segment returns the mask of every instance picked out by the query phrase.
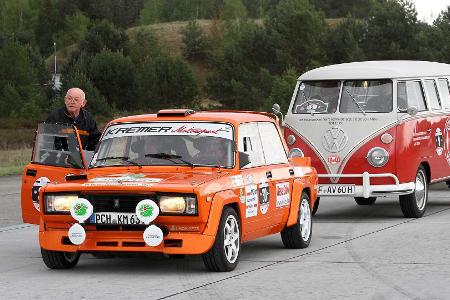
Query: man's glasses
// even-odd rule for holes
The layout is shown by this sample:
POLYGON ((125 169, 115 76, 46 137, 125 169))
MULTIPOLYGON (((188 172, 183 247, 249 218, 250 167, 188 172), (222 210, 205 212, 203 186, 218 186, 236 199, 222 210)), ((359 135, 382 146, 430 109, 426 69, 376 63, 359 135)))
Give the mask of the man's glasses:
POLYGON ((77 102, 81 102, 83 99, 79 97, 66 96, 65 99, 66 101, 71 102, 69 101, 77 102))

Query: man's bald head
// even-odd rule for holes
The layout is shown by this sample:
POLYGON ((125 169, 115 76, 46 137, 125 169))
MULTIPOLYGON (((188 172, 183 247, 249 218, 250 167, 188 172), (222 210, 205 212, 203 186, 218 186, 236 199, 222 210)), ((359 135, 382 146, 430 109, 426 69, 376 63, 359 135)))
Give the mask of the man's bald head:
POLYGON ((83 108, 86 104, 85 94, 84 91, 79 88, 74 87, 76 88, 71 88, 68 90, 64 99, 65 105, 68 113, 74 118, 78 116, 80 112, 81 108, 83 108))

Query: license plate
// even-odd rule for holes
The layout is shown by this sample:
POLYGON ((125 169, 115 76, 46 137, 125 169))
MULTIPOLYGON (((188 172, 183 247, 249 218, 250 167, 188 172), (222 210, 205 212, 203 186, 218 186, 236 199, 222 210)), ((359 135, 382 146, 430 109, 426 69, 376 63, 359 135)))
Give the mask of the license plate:
POLYGON ((355 186, 353 185, 319 185, 318 192, 319 195, 354 195, 355 193, 355 186))
POLYGON ((115 225, 138 225, 145 224, 139 220, 136 214, 132 213, 124 213, 106 212, 102 212, 100 213, 95 213, 91 215, 90 219, 90 223, 94 224, 115 225))

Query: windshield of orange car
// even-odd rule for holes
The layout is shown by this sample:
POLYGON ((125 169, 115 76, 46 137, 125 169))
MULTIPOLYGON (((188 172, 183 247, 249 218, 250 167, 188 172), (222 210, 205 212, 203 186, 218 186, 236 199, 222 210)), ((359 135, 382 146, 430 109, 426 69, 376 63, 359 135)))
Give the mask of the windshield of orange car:
POLYGON ((147 123, 138 123, 116 124, 109 126, 105 131, 99 146, 90 163, 90 167, 127 166, 186 165, 191 166, 209 166, 229 168, 234 167, 235 153, 235 144, 232 126, 228 124, 207 122, 149 122, 147 123))

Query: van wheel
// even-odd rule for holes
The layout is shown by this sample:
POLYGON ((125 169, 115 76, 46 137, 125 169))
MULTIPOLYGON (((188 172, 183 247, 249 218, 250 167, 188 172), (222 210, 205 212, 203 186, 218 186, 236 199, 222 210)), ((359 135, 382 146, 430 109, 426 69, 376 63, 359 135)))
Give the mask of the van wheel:
POLYGON ((315 202, 314 203, 312 213, 312 214, 314 217, 319 207, 320 201, 320 197, 317 197, 315 202))
POLYGON ((232 271, 237 265, 239 260, 240 248, 240 239, 241 235, 239 219, 236 212, 233 208, 226 206, 222 214, 219 227, 214 244, 210 250, 202 256, 205 266, 211 271, 219 272, 232 271))
POLYGON ((355 202, 359 205, 373 205, 375 202, 377 198, 375 197, 364 198, 362 197, 355 197, 355 202))
POLYGON ((289 249, 300 249, 307 248, 310 244, 312 233, 312 215, 310 207, 310 199, 307 193, 303 192, 301 198, 298 215, 298 219, 296 224, 292 226, 284 228, 281 232, 282 241, 285 247, 289 249))
POLYGON ((46 250, 41 247, 41 252, 43 260, 46 266, 51 269, 68 269, 72 268, 76 266, 78 262, 80 257, 80 253, 76 252, 68 252, 56 251, 46 250))
POLYGON ((404 216, 408 218, 419 218, 423 216, 426 209, 427 202, 428 198, 428 182, 425 170, 421 165, 417 172, 415 182, 416 186, 415 191, 411 194, 405 195, 401 195, 399 198, 400 206, 404 216))

